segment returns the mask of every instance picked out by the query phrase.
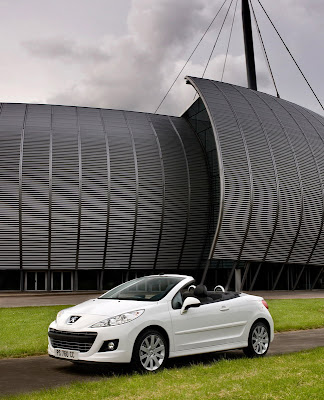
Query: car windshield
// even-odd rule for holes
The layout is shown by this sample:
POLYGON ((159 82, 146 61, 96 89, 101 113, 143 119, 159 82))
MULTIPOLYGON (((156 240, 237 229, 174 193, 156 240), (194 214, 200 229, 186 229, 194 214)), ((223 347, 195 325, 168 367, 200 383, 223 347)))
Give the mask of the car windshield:
POLYGON ((100 299, 110 299, 127 300, 150 301, 157 301, 161 299, 176 285, 185 278, 181 277, 158 276, 152 277, 145 277, 139 278, 129 281, 114 288, 109 291, 100 297, 100 299))

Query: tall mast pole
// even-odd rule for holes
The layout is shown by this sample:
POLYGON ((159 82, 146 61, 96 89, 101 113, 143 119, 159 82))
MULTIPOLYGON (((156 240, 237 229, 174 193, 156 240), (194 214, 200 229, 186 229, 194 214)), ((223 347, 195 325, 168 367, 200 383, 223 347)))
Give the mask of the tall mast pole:
POLYGON ((254 52, 252 31, 250 11, 249 0, 242 0, 242 19, 244 39, 245 52, 246 64, 247 76, 248 88, 255 90, 257 90, 257 84, 255 67, 255 63, 254 52))

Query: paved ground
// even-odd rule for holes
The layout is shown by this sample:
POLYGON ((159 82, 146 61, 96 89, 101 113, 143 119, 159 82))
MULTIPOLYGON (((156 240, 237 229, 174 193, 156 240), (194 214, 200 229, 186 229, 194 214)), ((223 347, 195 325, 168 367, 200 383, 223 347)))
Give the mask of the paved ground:
MULTIPOLYGON (((121 366, 117 367, 105 366, 95 367, 88 365, 76 366, 67 361, 63 361, 50 358, 47 356, 41 356, 37 357, 30 357, 19 359, 6 359, 0 360, 0 396, 3 396, 65 385, 73 382, 80 381, 98 380, 103 377, 110 377, 117 374, 120 375, 127 373, 132 373, 129 367, 121 366)), ((317 347, 324 346, 324 328, 311 330, 280 333, 276 334, 268 354, 273 355, 288 353, 317 347)), ((242 351, 230 351, 223 353, 214 353, 206 355, 182 357, 170 360, 168 368, 187 366, 194 363, 208 363, 225 358, 230 359, 243 357, 242 351)))
POLYGON ((73 292, 69 293, 54 293, 43 294, 25 293, 20 293, 0 294, 0 307, 18 307, 31 306, 64 305, 71 305, 78 304, 84 301, 94 298, 98 297, 102 294, 97 292, 88 293, 73 292))
MULTIPOLYGON (((0 307, 16 307, 29 306, 52 305, 72 305, 77 304, 92 298, 98 297, 101 293, 95 292, 72 292, 68 293, 0 293, 0 307)), ((320 298, 324 298, 324 290, 315 290, 311 291, 260 291, 248 292, 248 293, 264 297, 266 299, 288 299, 292 298, 297 299, 320 298)))

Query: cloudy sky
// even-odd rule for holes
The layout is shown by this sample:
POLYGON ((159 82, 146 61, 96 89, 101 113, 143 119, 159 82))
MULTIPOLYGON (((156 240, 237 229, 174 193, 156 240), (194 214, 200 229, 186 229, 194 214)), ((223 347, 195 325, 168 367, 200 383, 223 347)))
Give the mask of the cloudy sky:
MULTIPOLYGON (((164 95, 224 0, 29 0, 0 0, 0 49, 1 53, 0 74, 0 102, 29 102, 89 106, 154 112, 164 95)), ((261 0, 322 102, 324 103, 324 54, 323 50, 324 28, 324 0, 261 0)), ((262 13, 257 1, 253 1, 281 97, 290 100, 319 112, 321 108, 313 97, 270 25, 262 13)), ((181 114, 193 101, 194 91, 183 79, 185 75, 201 76, 230 1, 228 0, 203 42, 160 109, 159 113, 181 114)), ((230 50, 224 77, 224 81, 246 86, 246 77, 239 1, 230 50)), ((234 1, 205 77, 217 80, 221 78, 230 26, 234 10, 234 1)), ((255 43, 259 90, 274 94, 273 87, 256 37, 255 43)))

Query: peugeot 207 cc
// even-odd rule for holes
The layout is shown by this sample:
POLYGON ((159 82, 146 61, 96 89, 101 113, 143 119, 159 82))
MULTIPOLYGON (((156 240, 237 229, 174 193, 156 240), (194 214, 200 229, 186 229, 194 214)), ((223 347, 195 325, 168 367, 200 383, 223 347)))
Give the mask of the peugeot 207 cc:
POLYGON ((50 324, 48 334, 49 338, 48 351, 50 356, 77 362, 85 361, 90 362, 132 363, 135 368, 142 371, 156 371, 164 366, 168 358, 233 349, 242 349, 247 356, 254 357, 264 356, 267 352, 274 335, 273 321, 263 298, 246 294, 226 291, 220 286, 209 292, 204 285, 196 285, 193 277, 180 275, 154 275, 131 280, 112 289, 100 297, 58 312, 57 319, 50 324))

